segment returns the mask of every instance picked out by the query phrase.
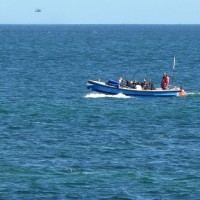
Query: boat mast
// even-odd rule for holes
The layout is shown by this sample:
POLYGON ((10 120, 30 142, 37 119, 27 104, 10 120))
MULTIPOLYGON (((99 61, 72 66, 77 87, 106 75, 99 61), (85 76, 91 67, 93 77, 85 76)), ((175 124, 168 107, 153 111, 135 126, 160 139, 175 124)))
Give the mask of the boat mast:
POLYGON ((174 76, 175 62, 175 55, 174 57, 172 69, 173 76, 172 77, 172 87, 174 87, 174 76))

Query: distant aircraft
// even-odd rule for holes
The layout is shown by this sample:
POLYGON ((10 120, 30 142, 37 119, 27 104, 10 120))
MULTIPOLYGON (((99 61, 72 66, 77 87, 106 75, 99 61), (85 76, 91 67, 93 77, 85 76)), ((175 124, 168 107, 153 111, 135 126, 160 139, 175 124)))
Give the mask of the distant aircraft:
POLYGON ((41 9, 37 8, 36 7, 35 12, 41 12, 41 9))

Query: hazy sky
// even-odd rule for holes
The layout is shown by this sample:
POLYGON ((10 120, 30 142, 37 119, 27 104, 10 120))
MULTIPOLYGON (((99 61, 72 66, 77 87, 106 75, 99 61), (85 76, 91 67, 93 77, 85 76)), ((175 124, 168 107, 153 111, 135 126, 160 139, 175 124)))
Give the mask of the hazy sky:
POLYGON ((200 0, 0 0, 0 24, 200 24, 200 0), (40 8, 42 12, 35 12, 35 8, 40 8))

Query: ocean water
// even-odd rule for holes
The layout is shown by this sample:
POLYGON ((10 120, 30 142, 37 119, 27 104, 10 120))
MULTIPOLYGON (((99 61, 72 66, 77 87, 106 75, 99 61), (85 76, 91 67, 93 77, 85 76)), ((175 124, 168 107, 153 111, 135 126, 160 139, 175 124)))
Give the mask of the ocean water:
POLYGON ((0 25, 0 181, 0 199, 130 199, 199 199, 200 193, 200 89, 199 83, 200 67, 200 25, 52 25, 0 25), (142 82, 143 78, 151 79, 158 88, 163 72, 167 72, 177 86, 183 86, 188 95, 184 97, 160 98, 130 98, 121 94, 114 96, 95 93, 87 90, 86 83, 90 79, 106 81, 110 79, 117 80, 120 75, 129 80, 137 79, 142 82), (173 77, 172 68, 174 55, 176 58, 176 65, 173 77))

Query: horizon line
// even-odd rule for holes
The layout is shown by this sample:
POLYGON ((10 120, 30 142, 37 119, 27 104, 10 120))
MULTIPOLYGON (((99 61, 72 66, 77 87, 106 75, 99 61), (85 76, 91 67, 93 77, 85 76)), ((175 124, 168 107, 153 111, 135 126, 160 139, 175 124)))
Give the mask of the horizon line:
POLYGON ((164 23, 165 24, 159 23, 152 24, 150 23, 123 23, 107 23, 109 24, 105 23, 11 23, 1 24, 0 22, 0 26, 3 25, 200 25, 200 22, 199 24, 195 23, 194 24, 180 23, 168 23, 170 24, 164 23))

